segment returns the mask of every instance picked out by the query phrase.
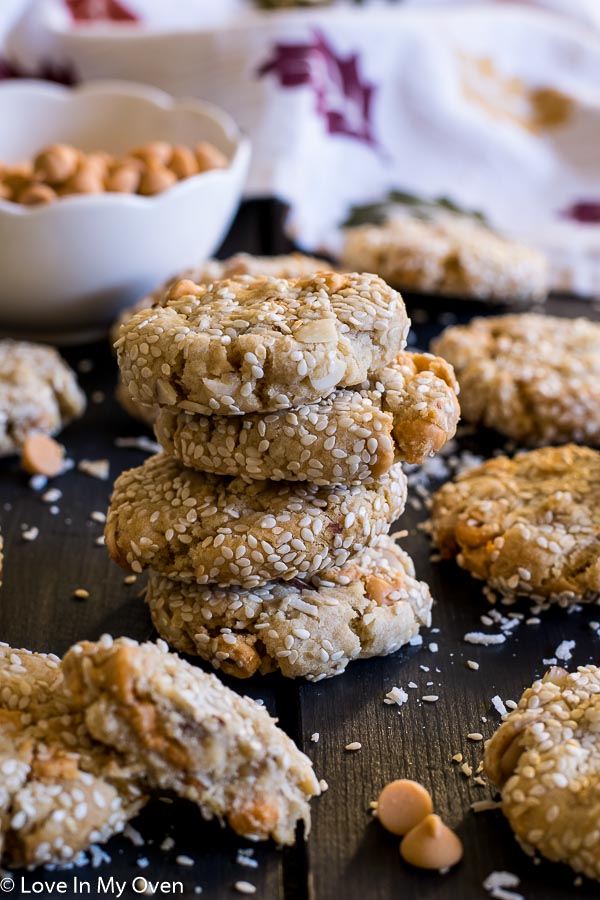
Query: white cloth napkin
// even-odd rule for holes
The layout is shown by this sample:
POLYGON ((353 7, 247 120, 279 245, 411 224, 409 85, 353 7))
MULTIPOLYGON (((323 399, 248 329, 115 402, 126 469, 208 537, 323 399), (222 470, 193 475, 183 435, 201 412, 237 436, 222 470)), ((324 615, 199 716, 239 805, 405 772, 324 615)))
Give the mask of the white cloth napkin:
MULTIPOLYGON (((540 0, 523 3, 426 0, 272 12, 257 11, 245 0, 34 0, 8 28, 3 51, 9 74, 49 74, 78 81, 101 77, 125 78, 150 83, 178 95, 196 95, 226 108, 253 140, 253 160, 247 196, 277 196, 290 204, 289 230, 300 245, 310 251, 331 245, 350 205, 372 201, 396 187, 428 197, 447 195, 460 205, 481 210, 495 227, 544 250, 551 262, 553 287, 586 295, 600 294, 600 2, 596 0, 540 0)), ((10 0, 13 16, 18 4, 10 0)))

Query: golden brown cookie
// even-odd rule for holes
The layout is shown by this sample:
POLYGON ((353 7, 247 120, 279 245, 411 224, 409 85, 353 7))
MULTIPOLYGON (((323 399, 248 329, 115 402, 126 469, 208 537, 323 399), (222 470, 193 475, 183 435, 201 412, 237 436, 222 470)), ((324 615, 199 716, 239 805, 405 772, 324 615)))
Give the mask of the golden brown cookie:
POLYGON ((534 599, 554 600, 563 604, 596 599, 600 593, 600 452, 573 444, 530 451, 512 458, 497 457, 447 483, 434 495, 431 513, 432 538, 444 558, 456 558, 459 565, 504 595, 524 594, 534 599))
POLYGON ((255 479, 307 481, 317 484, 359 484, 385 474, 394 462, 421 463, 454 435, 459 415, 456 383, 451 367, 440 358, 403 351, 390 365, 355 389, 337 389, 327 399, 291 410, 241 416, 205 416, 161 410, 156 423, 156 436, 166 451, 187 466, 204 471, 255 479))
POLYGON ((523 693, 517 709, 510 713, 485 747, 485 773, 502 790, 502 808, 519 842, 530 855, 537 851, 550 860, 564 863, 593 879, 600 879, 600 744, 600 668, 588 664, 569 674, 564 668, 554 667, 523 693))
POLYGON ((393 465, 387 474, 367 485, 348 487, 320 487, 307 483, 257 481, 251 482, 203 473, 182 466, 177 460, 162 454, 150 458, 141 466, 123 473, 115 483, 105 531, 106 546, 117 563, 137 573, 150 566, 169 578, 202 584, 241 585, 250 589, 273 580, 309 576, 330 567, 343 564, 354 554, 373 543, 405 509, 406 479, 400 464, 393 465))
POLYGON ((401 296, 375 275, 320 273, 309 278, 285 279, 245 276, 201 286, 185 280, 172 286, 167 304, 137 314, 123 326, 116 345, 123 381, 135 401, 192 413, 230 415, 286 409, 325 398, 336 388, 358 384, 390 363, 405 346, 409 323, 401 296))
POLYGON ((252 840, 273 837, 278 843, 293 844, 298 819, 310 825, 309 799, 320 792, 310 761, 278 727, 263 706, 226 688, 214 675, 208 675, 155 644, 139 644, 124 638, 112 643, 106 640, 97 644, 86 642, 73 646, 62 661, 67 684, 84 710, 86 725, 95 739, 120 752, 135 763, 141 763, 153 787, 174 791, 199 805, 205 818, 224 818, 237 833, 252 840))
POLYGON ((524 314, 473 319, 468 325, 448 327, 431 347, 454 366, 461 390, 461 413, 466 421, 492 428, 525 445, 557 444, 571 441, 591 445, 600 444, 600 324, 584 319, 569 319, 533 314, 524 314))
POLYGON ((415 636, 421 627, 430 625, 432 601, 428 586, 417 580, 412 559, 389 537, 382 537, 376 546, 366 550, 343 566, 330 569, 306 581, 274 582, 253 590, 189 584, 173 581, 150 572, 146 597, 157 632, 174 648, 185 653, 199 655, 227 674, 242 678, 279 669, 287 678, 303 677, 313 681, 341 674, 351 660, 392 654, 415 636))

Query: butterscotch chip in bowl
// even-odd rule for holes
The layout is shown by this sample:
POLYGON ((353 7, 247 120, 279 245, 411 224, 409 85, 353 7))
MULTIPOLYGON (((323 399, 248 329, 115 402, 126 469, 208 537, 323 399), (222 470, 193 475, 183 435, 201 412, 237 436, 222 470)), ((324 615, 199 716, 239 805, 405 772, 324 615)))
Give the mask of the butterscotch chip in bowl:
POLYGON ((243 276, 205 286, 185 281, 173 285, 167 305, 139 313, 123 326, 116 345, 122 377, 135 401, 193 413, 230 415, 286 409, 325 398, 335 389, 359 383, 391 362, 405 346, 409 323, 401 296, 375 275, 320 273, 308 278, 288 279, 243 276))
POLYGON ((461 389, 461 409, 463 418, 468 422, 489 427, 527 446, 564 443, 571 441, 591 445, 600 444, 600 323, 581 318, 571 319, 533 314, 521 314, 473 319, 469 324, 447 328, 432 344, 432 349, 453 364, 461 389))
POLYGON ((600 879, 600 842, 598 828, 600 812, 599 790, 600 770, 600 668, 587 664, 570 673, 560 667, 553 667, 522 694, 517 708, 508 715, 485 747, 485 772, 502 792, 502 810, 522 847, 530 854, 537 851, 550 860, 568 864, 576 871, 596 880, 600 879))
POLYGON ((321 487, 306 483, 256 481, 249 484, 240 478, 230 479, 184 468, 178 461, 161 453, 147 460, 143 465, 122 474, 115 483, 105 531, 106 546, 117 563, 136 573, 150 566, 169 578, 202 584, 240 585, 251 589, 277 579, 303 578, 332 567, 345 564, 351 556, 374 544, 404 509, 406 497, 406 479, 400 464, 393 466, 387 474, 365 486, 321 487))
POLYGON ((207 416, 161 409, 155 425, 157 438, 166 451, 188 466, 204 471, 256 479, 307 481, 320 485, 362 483, 386 473, 394 462, 422 463, 454 435, 459 415, 456 384, 451 367, 440 358, 402 351, 396 359, 366 382, 351 389, 338 388, 327 399, 290 410, 234 416, 207 416))
POLYGON ((486 580, 491 587, 506 596, 525 595, 537 600, 552 600, 564 605, 597 599, 600 593, 600 452, 574 444, 528 451, 513 458, 497 457, 445 484, 433 497, 431 516, 432 539, 444 558, 453 558, 476 578, 486 580))
POLYGON ((307 579, 273 582, 255 589, 225 588, 216 585, 204 586, 173 581, 150 570, 146 598, 156 630, 174 649, 209 660, 215 668, 228 675, 243 678, 278 670, 286 677, 304 677, 311 682, 341 674, 352 660, 387 655, 396 651, 414 637, 421 627, 430 625, 432 601, 428 586, 417 580, 412 559, 389 537, 382 537, 376 546, 363 551, 353 560, 307 579))

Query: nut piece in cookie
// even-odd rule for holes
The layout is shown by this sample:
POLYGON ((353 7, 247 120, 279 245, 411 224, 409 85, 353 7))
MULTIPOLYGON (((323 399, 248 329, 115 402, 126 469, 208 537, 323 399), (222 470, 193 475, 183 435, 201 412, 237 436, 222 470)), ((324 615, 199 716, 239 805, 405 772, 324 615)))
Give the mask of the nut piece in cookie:
POLYGON ((276 582, 251 590, 175 582, 150 571, 146 598, 156 630, 172 647, 182 652, 201 656, 226 674, 242 678, 279 669, 285 677, 303 677, 313 681, 341 674, 351 660, 385 655, 395 652, 417 634, 420 627, 430 625, 432 600, 428 586, 416 579, 412 559, 389 537, 382 537, 378 543, 341 567, 327 570, 307 581, 276 582))
POLYGON ((347 229, 342 261, 343 267, 353 270, 377 272, 387 282, 403 290, 435 295, 478 299, 496 303, 531 304, 545 299, 547 291, 547 262, 541 253, 518 242, 504 238, 476 218, 450 211, 429 208, 426 217, 414 215, 410 210, 398 211, 380 225, 367 224, 347 229))
POLYGON ((600 593, 600 452, 574 444, 529 451, 513 458, 497 457, 445 484, 433 497, 431 520, 433 541, 445 558, 455 558, 459 565, 506 596, 525 595, 533 599, 557 601, 562 605, 580 601, 594 601, 600 593))
POLYGON ((525 445, 557 444, 571 441, 591 445, 600 444, 600 324, 586 319, 568 319, 532 314, 474 318, 469 324, 447 328, 431 347, 454 366, 461 390, 461 412, 466 421, 492 428, 525 445))
POLYGON ((31 343, 2 340, 0 344, 0 456, 18 453, 30 433, 39 432, 51 435, 58 433, 69 421, 82 415, 85 408, 85 397, 77 383, 76 376, 54 348, 31 343))
POLYGON ((136 573, 148 567, 177 580, 225 586, 235 584, 250 588, 278 579, 302 578, 334 566, 344 565, 352 555, 375 543, 404 509, 406 497, 406 478, 399 463, 385 475, 365 486, 323 488, 307 483, 256 481, 249 484, 242 479, 205 474, 184 467, 176 460, 162 453, 147 460, 143 465, 122 474, 115 483, 105 531, 106 546, 116 562, 136 573))
POLYGON ((600 810, 600 668, 588 664, 571 673, 555 666, 523 693, 517 709, 510 713, 485 747, 485 767, 487 775, 502 790, 502 808, 519 842, 529 854, 538 851, 550 860, 563 862, 591 878, 600 879, 600 839, 598 831, 600 810))
POLYGON ((121 830, 138 812, 147 799, 136 766, 126 765, 118 753, 93 741, 86 728, 80 711, 65 692, 59 660, 53 656, 27 652, 0 645, 0 770, 2 777, 0 788, 0 858, 3 863, 14 866, 70 863, 93 843, 102 843, 121 830))
POLYGON ((223 817, 238 834, 253 839, 273 838, 282 845, 294 843, 296 823, 301 820, 310 827, 309 799, 320 792, 310 761, 279 728, 260 705, 227 689, 216 677, 205 673, 157 646, 121 639, 115 642, 83 643, 73 646, 63 660, 66 683, 85 712, 86 725, 95 739, 142 764, 155 788, 171 790, 199 805, 205 818, 223 817))
POLYGON ((122 378, 134 400, 175 410, 211 415, 230 415, 286 409, 325 398, 336 388, 358 384, 391 362, 405 346, 409 323, 401 296, 375 275, 322 272, 310 277, 291 279, 242 276, 204 286, 183 280, 172 287, 166 305, 140 312, 124 325, 116 345, 122 378))
POLYGON ((444 360, 429 355, 402 351, 393 362, 364 383, 352 389, 337 389, 326 399, 291 410, 241 416, 206 416, 163 409, 159 413, 155 427, 157 438, 166 451, 187 466, 204 471, 256 480, 309 481, 316 485, 365 483, 386 473, 395 461, 421 463, 454 435, 459 414, 456 396, 458 388, 452 369, 444 360))

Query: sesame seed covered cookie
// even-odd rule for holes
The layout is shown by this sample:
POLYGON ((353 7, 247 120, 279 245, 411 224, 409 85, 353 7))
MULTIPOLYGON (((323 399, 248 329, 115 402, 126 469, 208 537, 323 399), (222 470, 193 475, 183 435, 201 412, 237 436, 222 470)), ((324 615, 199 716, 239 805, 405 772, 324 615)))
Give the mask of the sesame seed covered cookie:
POLYGON ((261 705, 228 689, 214 676, 201 671, 153 643, 140 644, 124 638, 112 643, 107 640, 94 644, 86 642, 73 646, 62 661, 67 685, 84 710, 87 727, 94 738, 142 764, 153 787, 170 790, 198 804, 205 818, 223 817, 238 834, 253 839, 273 838, 281 844, 293 844, 297 820, 310 824, 309 799, 320 792, 310 761, 278 727, 261 705))
POLYGON ((122 830, 128 821, 136 815, 146 800, 138 766, 126 763, 118 753, 92 740, 84 723, 82 712, 65 690, 59 659, 54 657, 0 645, 0 861, 14 866, 70 863, 93 843, 101 843, 122 830))
POLYGON ((121 325, 125 324, 136 313, 156 305, 161 305, 165 302, 170 288, 178 281, 186 279, 198 284, 206 284, 243 275, 273 276, 279 278, 297 278, 310 275, 320 271, 331 271, 331 264, 323 259, 296 252, 289 254, 270 256, 255 256, 245 253, 238 253, 224 260, 209 259, 194 267, 189 268, 179 273, 142 298, 133 306, 123 311, 115 323, 111 332, 113 344, 119 338, 121 325))
POLYGON ((184 280, 172 287, 167 305, 138 313, 123 327, 116 345, 123 380, 134 400, 182 411, 210 415, 268 412, 314 402, 328 396, 335 388, 358 384, 390 363, 405 346, 409 323, 401 296, 375 275, 321 273, 314 276, 290 280, 247 276, 202 286, 184 280))
POLYGON ((56 434, 71 420, 81 415, 85 408, 85 397, 77 383, 76 376, 54 348, 30 343, 1 340, 0 345, 0 457, 18 452, 29 435, 34 432, 56 434))
POLYGON ((279 669, 287 677, 304 677, 312 681, 341 674, 351 660, 392 654, 418 633, 420 626, 429 626, 432 601, 428 586, 416 579, 412 559, 388 536, 341 567, 329 569, 307 581, 274 582, 254 590, 185 584, 167 579, 151 571, 146 596, 157 632, 174 648, 184 653, 200 655, 226 674, 242 678, 279 669))
POLYGON ((147 460, 142 466, 123 473, 115 483, 105 531, 106 546, 117 563, 137 573, 149 566, 170 578, 204 584, 218 582, 222 587, 234 584, 252 588, 280 578, 285 580, 307 576, 345 562, 354 554, 373 543, 403 511, 406 498, 406 479, 399 464, 369 486, 323 488, 310 484, 262 481, 248 482, 186 469, 176 460, 162 453, 147 460))
POLYGON ((571 673, 555 666, 523 693, 517 709, 510 713, 486 746, 485 767, 487 775, 502 790, 502 808, 519 842, 530 855, 538 851, 549 860, 567 863, 576 871, 598 880, 600 874, 600 668, 588 664, 571 673))
POLYGON ((530 303, 544 299, 547 292, 547 263, 541 253, 520 243, 503 237, 475 218, 446 211, 439 211, 425 220, 407 213, 390 216, 382 225, 366 224, 346 230, 342 266, 352 270, 376 272, 387 282, 403 290, 443 296, 480 299, 497 303, 530 303))
POLYGON ((165 450, 188 466, 205 471, 254 479, 309 481, 317 485, 362 483, 386 473, 395 461, 404 460, 410 463, 421 463, 454 435, 459 413, 453 369, 443 360, 429 355, 402 351, 390 365, 355 389, 338 389, 326 399, 289 411, 239 416, 203 416, 161 409, 156 424, 156 436, 165 450))
POLYGON ((600 445, 600 324, 584 319, 569 319, 533 314, 523 314, 473 319, 468 325, 450 327, 432 344, 432 348, 454 366, 461 390, 461 413, 466 421, 490 427, 528 446, 572 441, 600 445))
POLYGON ((433 540, 444 558, 456 558, 459 565, 504 595, 524 594, 533 598, 557 601, 564 606, 572 602, 598 599, 600 592, 600 452, 574 444, 529 451, 513 458, 497 457, 445 484, 433 497, 431 523, 433 540))

